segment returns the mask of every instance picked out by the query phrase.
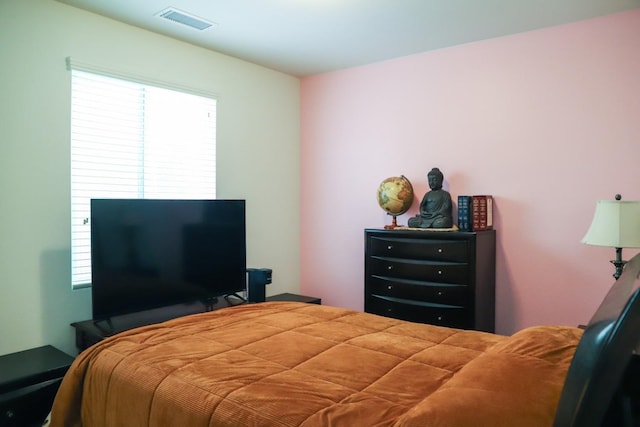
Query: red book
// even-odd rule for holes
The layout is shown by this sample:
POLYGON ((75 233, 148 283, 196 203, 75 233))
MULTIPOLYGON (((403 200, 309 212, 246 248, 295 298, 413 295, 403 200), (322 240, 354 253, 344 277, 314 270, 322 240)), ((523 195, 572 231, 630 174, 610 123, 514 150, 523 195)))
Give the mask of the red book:
POLYGON ((472 230, 475 231, 489 230, 493 229, 493 197, 490 195, 474 195, 472 198, 472 230))

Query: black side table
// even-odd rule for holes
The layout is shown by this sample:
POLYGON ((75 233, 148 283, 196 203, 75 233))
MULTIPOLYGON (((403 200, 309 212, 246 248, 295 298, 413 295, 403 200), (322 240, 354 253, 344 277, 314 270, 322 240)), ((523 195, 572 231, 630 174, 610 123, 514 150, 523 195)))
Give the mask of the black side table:
POLYGON ((62 378, 75 358, 49 345, 48 345, 36 348, 0 356, 0 426, 25 426, 40 425, 48 413, 62 378))
POLYGON ((271 296, 266 298, 266 301, 283 301, 302 302, 316 304, 321 305, 321 298, 300 295, 289 293, 283 293, 277 295, 271 296))
MULTIPOLYGON (((89 347, 118 332, 116 331, 109 333, 99 327, 95 321, 91 320, 84 320, 86 321, 75 322, 70 325, 75 328, 76 344, 79 351, 83 351, 89 347)), ((266 298, 266 301, 291 301, 317 304, 321 304, 321 299, 319 298, 300 295, 289 293, 283 293, 266 298)), ((220 298, 218 303, 213 306, 213 310, 231 306, 231 304, 225 298, 220 298)), ((151 322, 141 322, 136 326, 141 326, 147 324, 156 323, 161 320, 155 320, 151 322)), ((186 312, 180 315, 191 314, 186 312)), ((177 315, 174 317, 180 317, 177 315)))

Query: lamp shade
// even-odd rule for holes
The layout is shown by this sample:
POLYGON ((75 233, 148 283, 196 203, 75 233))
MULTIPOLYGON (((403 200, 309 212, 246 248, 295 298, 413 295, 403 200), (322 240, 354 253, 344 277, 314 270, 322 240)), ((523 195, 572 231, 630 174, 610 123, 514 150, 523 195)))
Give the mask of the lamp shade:
POLYGON ((595 213, 590 227, 582 240, 582 243, 593 245, 620 248, 640 248, 640 201, 601 200, 597 202, 595 213))

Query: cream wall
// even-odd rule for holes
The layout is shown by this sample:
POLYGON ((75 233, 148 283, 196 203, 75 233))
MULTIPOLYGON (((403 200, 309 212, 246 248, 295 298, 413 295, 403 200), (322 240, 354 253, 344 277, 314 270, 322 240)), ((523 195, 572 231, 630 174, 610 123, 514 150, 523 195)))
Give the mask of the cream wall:
POLYGON ((273 268, 273 284, 267 288, 268 294, 299 291, 299 82, 296 78, 110 20, 49 0, 0 0, 0 303, 0 354, 51 343, 71 353, 75 351, 71 322, 90 318, 90 290, 70 291, 70 199, 69 168, 70 76, 65 67, 65 57, 71 56, 77 59, 139 75, 193 87, 218 94, 218 198, 243 198, 247 200, 248 265, 273 268))
POLYGON ((376 204, 376 190, 382 179, 403 174, 412 181, 417 197, 411 211, 397 220, 406 225, 407 217, 417 212, 420 199, 427 190, 426 171, 438 166, 445 174, 445 187, 453 194, 492 194, 495 198, 495 226, 498 240, 497 269, 496 324, 498 332, 509 333, 529 325, 550 323, 575 324, 587 322, 612 281, 614 250, 579 244, 591 221, 597 199, 612 199, 617 192, 627 199, 640 199, 640 9, 628 13, 459 46, 303 79, 301 88, 302 170, 301 230, 302 241, 301 292, 323 298, 323 303, 363 309, 364 228, 381 227, 391 221, 376 204))

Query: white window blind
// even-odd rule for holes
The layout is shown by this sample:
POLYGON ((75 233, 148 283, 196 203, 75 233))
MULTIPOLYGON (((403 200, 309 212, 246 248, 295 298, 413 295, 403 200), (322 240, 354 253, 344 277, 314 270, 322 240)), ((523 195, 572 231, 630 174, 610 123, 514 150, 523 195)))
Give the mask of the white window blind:
POLYGON ((212 199, 216 196, 216 99, 72 69, 71 159, 72 263, 72 288, 89 286, 91 281, 90 232, 90 199, 97 198, 212 199))

